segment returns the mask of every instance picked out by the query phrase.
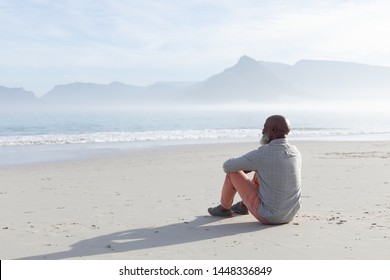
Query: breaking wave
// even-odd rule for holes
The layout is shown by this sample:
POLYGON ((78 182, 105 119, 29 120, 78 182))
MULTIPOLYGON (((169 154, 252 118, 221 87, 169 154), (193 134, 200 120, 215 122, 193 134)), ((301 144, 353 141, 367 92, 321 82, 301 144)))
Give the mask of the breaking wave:
MULTIPOLYGON (((159 141, 205 140, 224 140, 241 141, 246 139, 251 140, 255 140, 260 138, 261 132, 259 129, 204 129, 200 130, 158 130, 154 131, 120 132, 103 132, 72 134, 52 134, 32 135, 10 136, 0 136, 0 146, 37 145, 75 144, 92 143, 109 143, 132 142, 159 141)), ((360 136, 370 134, 389 134, 390 131, 370 131, 339 129, 319 128, 301 129, 292 130, 290 138, 295 139, 308 139, 345 136, 347 137, 354 136, 360 136)))

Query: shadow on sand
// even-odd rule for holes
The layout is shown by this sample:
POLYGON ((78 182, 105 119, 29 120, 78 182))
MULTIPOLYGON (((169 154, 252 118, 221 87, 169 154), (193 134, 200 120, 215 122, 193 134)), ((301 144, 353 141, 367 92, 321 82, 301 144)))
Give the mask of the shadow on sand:
POLYGON ((71 245, 71 249, 66 251, 20 258, 25 260, 32 259, 50 259, 54 260, 101 255, 134 251, 138 250, 155 248, 212 239, 263 230, 271 227, 259 223, 255 221, 250 222, 227 224, 207 225, 220 219, 209 216, 198 216, 193 221, 177 223, 155 228, 141 228, 122 231, 83 240, 71 245))

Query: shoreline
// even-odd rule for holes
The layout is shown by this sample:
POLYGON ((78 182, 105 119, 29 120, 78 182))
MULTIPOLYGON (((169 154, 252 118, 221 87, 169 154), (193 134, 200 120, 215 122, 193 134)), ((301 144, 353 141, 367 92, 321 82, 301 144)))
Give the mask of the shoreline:
POLYGON ((222 219, 211 217, 206 213, 208 207, 218 204, 223 178, 222 163, 230 157, 236 157, 258 147, 255 142, 153 147, 103 155, 99 157, 6 167, 0 167, 0 176, 2 183, 0 202, 2 206, 0 233, 0 259, 218 259, 389 259, 390 215, 389 175, 390 141, 360 142, 292 141, 300 150, 303 156, 302 208, 293 222, 280 226, 267 226, 259 224, 251 215, 222 219))
MULTIPOLYGON (((223 145, 228 144, 237 145, 254 143, 258 146, 259 138, 250 138, 248 139, 204 139, 200 140, 156 141, 144 141, 124 142, 102 143, 54 144, 38 145, 28 145, 0 146, 0 168, 4 167, 8 167, 69 161, 79 160, 96 159, 103 157, 107 157, 134 152, 138 150, 155 149, 170 147, 172 148, 184 146, 192 146, 223 145)), ((339 143, 376 142, 383 143, 390 142, 390 135, 385 134, 381 137, 372 139, 372 135, 360 135, 353 137, 349 136, 309 137, 304 138, 296 137, 289 138, 289 142, 294 143, 319 143, 323 142, 328 143, 339 143)))

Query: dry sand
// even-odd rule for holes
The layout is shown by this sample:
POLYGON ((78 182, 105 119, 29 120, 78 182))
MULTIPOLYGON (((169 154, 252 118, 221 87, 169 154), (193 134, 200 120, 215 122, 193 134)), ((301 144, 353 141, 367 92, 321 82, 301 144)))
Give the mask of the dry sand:
POLYGON ((278 226, 261 225, 250 215, 224 219, 208 216, 207 208, 218 204, 224 175, 221 165, 227 158, 239 155, 256 148, 256 143, 245 143, 171 146, 126 152, 102 158, 0 168, 0 249, 0 259, 219 259, 390 259, 390 142, 291 142, 301 150, 303 157, 303 207, 294 221, 289 224, 278 226))

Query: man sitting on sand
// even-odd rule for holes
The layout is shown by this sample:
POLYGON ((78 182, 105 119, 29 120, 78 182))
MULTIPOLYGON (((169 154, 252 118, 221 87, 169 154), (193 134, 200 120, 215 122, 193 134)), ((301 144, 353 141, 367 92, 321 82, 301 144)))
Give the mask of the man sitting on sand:
POLYGON ((273 115, 266 119, 262 133, 261 146, 257 149, 237 158, 232 158, 228 160, 223 164, 223 168, 226 173, 225 181, 222 189, 221 204, 216 207, 207 209, 212 216, 229 217, 233 215, 233 212, 244 215, 250 213, 263 224, 281 224, 291 222, 301 206, 300 202, 301 188, 301 155, 297 148, 291 145, 287 142, 286 137, 290 131, 289 122, 285 117, 278 115, 273 115), (242 200, 232 206, 236 192, 238 192, 242 200), (246 174, 253 171, 256 173, 250 181, 246 174))

